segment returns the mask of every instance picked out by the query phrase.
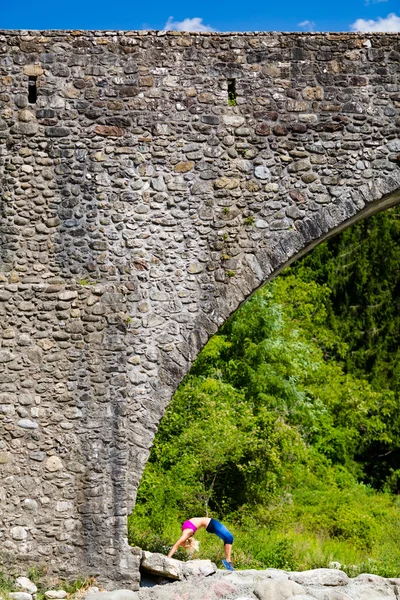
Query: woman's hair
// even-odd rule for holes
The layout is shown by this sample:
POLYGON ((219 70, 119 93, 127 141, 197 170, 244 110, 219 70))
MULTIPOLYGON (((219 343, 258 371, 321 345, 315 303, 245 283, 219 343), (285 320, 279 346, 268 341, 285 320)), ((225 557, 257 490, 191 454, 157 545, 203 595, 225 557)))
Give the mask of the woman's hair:
POLYGON ((186 540, 183 545, 190 555, 191 555, 198 551, 199 549, 200 543, 192 536, 186 540))

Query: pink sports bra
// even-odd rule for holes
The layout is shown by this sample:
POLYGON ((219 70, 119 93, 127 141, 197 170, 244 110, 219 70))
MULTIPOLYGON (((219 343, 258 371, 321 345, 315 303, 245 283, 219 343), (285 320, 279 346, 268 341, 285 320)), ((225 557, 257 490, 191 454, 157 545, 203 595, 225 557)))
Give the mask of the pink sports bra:
POLYGON ((194 533, 197 531, 197 527, 189 520, 186 520, 182 525, 182 531, 184 531, 186 529, 191 529, 194 533))

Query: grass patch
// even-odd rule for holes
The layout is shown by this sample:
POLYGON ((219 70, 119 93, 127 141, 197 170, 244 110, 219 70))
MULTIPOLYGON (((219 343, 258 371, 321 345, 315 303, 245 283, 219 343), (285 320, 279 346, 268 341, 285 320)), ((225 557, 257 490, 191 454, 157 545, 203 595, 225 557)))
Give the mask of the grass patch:
MULTIPOLYGON (((360 484, 356 484, 350 489, 301 489, 294 492, 290 502, 277 503, 268 507, 243 507, 239 512, 223 518, 223 522, 232 532, 235 538, 233 548, 233 558, 236 569, 258 569, 275 568, 292 571, 319 568, 328 568, 332 562, 340 563, 342 570, 352 577, 364 572, 388 577, 400 577, 400 500, 390 494, 378 493, 360 484)), ((157 522, 157 534, 151 526, 151 517, 134 513, 129 519, 129 538, 131 544, 153 552, 167 553, 180 534, 180 522, 171 513, 165 523, 157 522)), ((201 530, 195 536, 200 542, 200 549, 195 558, 209 559, 219 565, 224 556, 222 543, 217 537, 201 530)), ((190 558, 184 549, 180 549, 174 557, 184 561, 190 558)))
POLYGON ((14 591, 14 581, 4 573, 0 570, 0 596, 5 599, 7 598, 9 593, 13 591, 14 591))

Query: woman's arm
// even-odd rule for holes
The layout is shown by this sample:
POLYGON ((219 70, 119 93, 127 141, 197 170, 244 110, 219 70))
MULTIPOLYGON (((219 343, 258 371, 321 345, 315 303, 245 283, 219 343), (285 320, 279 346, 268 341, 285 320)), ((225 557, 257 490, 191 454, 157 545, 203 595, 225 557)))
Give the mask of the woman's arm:
POLYGON ((181 536, 173 546, 169 552, 167 556, 168 556, 168 558, 172 557, 173 555, 177 550, 179 546, 183 545, 186 540, 193 535, 193 531, 189 529, 185 529, 187 530, 184 530, 181 536))

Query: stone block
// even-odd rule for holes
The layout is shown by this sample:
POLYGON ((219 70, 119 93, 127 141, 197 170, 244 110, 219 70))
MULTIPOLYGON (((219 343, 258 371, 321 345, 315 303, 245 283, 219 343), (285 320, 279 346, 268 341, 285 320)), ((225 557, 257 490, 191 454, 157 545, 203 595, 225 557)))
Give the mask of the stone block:
POLYGON ((21 121, 16 123, 12 126, 10 130, 12 134, 25 135, 31 136, 37 133, 39 127, 37 123, 32 121, 28 122, 23 122, 21 121))
MULTIPOLYGON (((11 529, 11 538, 17 541, 24 541, 27 539, 28 533, 25 527, 21 526, 16 526, 12 528, 11 529)), ((18 592, 23 595, 19 597, 16 597, 12 600, 31 600, 31 595, 27 593, 23 592, 18 592), (29 598, 26 597, 29 596, 29 598)))
POLYGON ((99 125, 95 126, 94 131, 97 135, 108 137, 121 137, 125 135, 125 131, 123 128, 115 126, 106 126, 99 125))
POLYGON ((142 557, 140 566, 141 570, 149 571, 149 572, 172 579, 179 580, 183 579, 182 563, 179 561, 157 553, 152 553, 144 551, 142 557))
POLYGON ((32 64, 28 65, 25 65, 23 69, 25 75, 27 76, 31 76, 35 77, 39 76, 43 74, 43 70, 41 66, 38 64, 32 64))
POLYGON ((6 464, 9 462, 10 458, 10 456, 8 452, 2 452, 4 451, 0 452, 0 465, 2 464, 6 464))
POLYGON ((54 472, 59 471, 63 469, 63 464, 62 459, 55 455, 49 457, 46 461, 45 466, 46 470, 50 472, 54 472))

